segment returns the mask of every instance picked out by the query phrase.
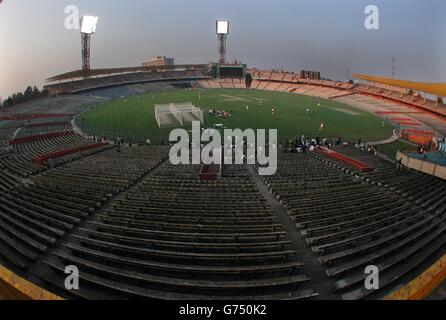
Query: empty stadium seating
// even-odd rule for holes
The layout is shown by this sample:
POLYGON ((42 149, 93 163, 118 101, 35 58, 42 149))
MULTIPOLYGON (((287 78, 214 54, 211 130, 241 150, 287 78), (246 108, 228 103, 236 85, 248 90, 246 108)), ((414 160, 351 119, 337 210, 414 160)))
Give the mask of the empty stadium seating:
POLYGON ((0 201, 0 244, 2 248, 0 255, 0 262, 13 265, 21 269, 27 268, 41 255, 61 237, 71 230, 109 198, 133 184, 143 175, 167 157, 167 149, 142 147, 144 148, 125 148, 119 153, 113 149, 73 163, 61 169, 53 169, 37 177, 33 177, 30 181, 2 193, 0 201))
POLYGON ((371 264, 378 266, 380 273, 380 288, 386 288, 403 277, 446 243, 444 232, 446 228, 445 214, 446 200, 443 195, 446 188, 446 183, 430 176, 405 170, 398 170, 391 164, 352 148, 338 150, 349 156, 370 164, 376 169, 372 172, 362 173, 343 163, 322 155, 285 154, 280 158, 278 174, 265 179, 271 191, 283 204, 312 251, 319 255, 320 264, 326 265, 327 276, 335 279, 333 290, 340 293, 344 299, 360 299, 376 293, 364 288, 363 283, 365 278, 364 267, 371 264))
MULTIPOLYGON (((211 79, 203 70, 190 70, 188 71, 170 71, 158 72, 154 71, 150 72, 141 72, 120 74, 94 78, 90 78, 86 80, 72 81, 48 85, 44 88, 53 92, 66 93, 74 93, 110 87, 130 85, 134 84, 163 82, 189 80, 211 79)), ((127 90, 121 88, 121 94, 114 92, 109 92, 113 97, 127 96, 127 90)))
POLYGON ((252 88, 255 89, 273 91, 287 92, 312 96, 327 99, 332 99, 352 94, 353 85, 346 83, 324 80, 314 80, 304 79, 297 75, 292 73, 282 72, 255 72, 253 75, 253 79, 252 88))
POLYGON ((61 244, 44 263, 58 275, 45 278, 58 288, 63 287, 63 266, 67 263, 75 263, 82 271, 85 283, 82 292, 76 294, 83 298, 97 298, 89 287, 97 288, 107 297, 182 299, 187 298, 205 299, 210 296, 214 299, 262 299, 277 298, 296 299, 312 297, 318 295, 313 290, 300 287, 310 280, 305 274, 302 263, 296 257, 296 251, 292 249, 285 233, 253 182, 251 176, 245 167, 224 167, 222 179, 217 182, 201 182, 197 179, 200 166, 178 167, 166 164, 129 192, 125 192, 96 212, 95 216, 61 244))
MULTIPOLYGON (((70 114, 48 118, 43 115, 36 118, 18 117, 0 126, 0 263, 64 298, 83 299, 304 299, 328 298, 357 299, 380 298, 420 273, 426 261, 446 250, 446 182, 422 173, 397 168, 394 164, 352 147, 334 147, 337 156, 323 152, 303 154, 280 154, 277 175, 259 178, 249 166, 226 165, 218 181, 199 181, 200 165, 174 166, 167 161, 169 147, 97 145, 98 141, 88 139, 72 130, 70 114), (78 265, 82 275, 82 288, 76 291, 65 290, 65 265, 78 265), (364 289, 364 267, 373 264, 380 269, 380 290, 372 291, 364 289), (32 161, 40 157, 47 160, 37 164, 32 161), (314 272, 315 264, 324 272, 314 272)), ((361 104, 378 112, 387 112, 388 101, 377 102, 369 96, 386 96, 394 100, 419 104, 418 100, 379 88, 362 87, 336 81, 303 79, 292 72, 255 72, 252 88, 306 95, 361 104)), ((201 71, 130 74, 55 85, 68 92, 132 83, 167 81, 188 79, 199 87, 211 89, 245 89, 244 80, 236 78, 212 79, 201 71)), ((155 89, 142 86, 138 88, 102 89, 102 96, 114 97, 155 89)), ((446 148, 443 142, 436 153, 418 156, 441 162, 446 148)))
POLYGON ((445 116, 446 114, 443 110, 442 105, 437 105, 436 102, 429 99, 425 99, 422 97, 407 93, 402 88, 400 92, 388 88, 384 89, 376 85, 371 86, 363 85, 359 85, 355 87, 355 92, 376 97, 403 104, 412 106, 429 112, 439 114, 437 115, 445 116))
MULTIPOLYGON (((175 166, 165 163, 154 169, 167 156, 168 148, 128 147, 119 152, 113 149, 70 163, 32 178, 32 184, 19 186, 2 194, 0 225, 1 244, 5 249, 1 259, 20 268, 36 264, 33 270, 42 282, 64 297, 87 299, 109 298, 216 299, 296 299, 318 297, 303 263, 274 212, 261 194, 246 166, 224 166, 221 180, 217 182, 199 182, 198 175, 201 166, 175 166), (84 284, 80 291, 70 292, 64 291, 64 266, 68 264, 76 264, 82 272, 84 284)), ((278 174, 264 179, 267 186, 284 207, 311 251, 316 255, 332 284, 332 290, 345 299, 358 299, 381 296, 400 279, 409 274, 445 244, 446 216, 445 182, 420 173, 396 169, 394 165, 353 148, 339 148, 338 152, 372 166, 373 172, 361 172, 341 161, 322 154, 280 154, 278 174), (363 268, 371 263, 380 267, 382 291, 371 292, 363 288, 364 275, 363 268)))

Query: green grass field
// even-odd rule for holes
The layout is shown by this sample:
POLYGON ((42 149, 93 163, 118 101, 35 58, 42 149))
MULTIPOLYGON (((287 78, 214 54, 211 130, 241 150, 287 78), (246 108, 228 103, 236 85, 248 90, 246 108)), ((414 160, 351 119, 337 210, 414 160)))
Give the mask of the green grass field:
POLYGON ((389 144, 378 146, 378 149, 377 147, 378 152, 382 153, 388 156, 389 158, 394 159, 396 158, 397 152, 399 150, 411 151, 415 151, 418 147, 403 141, 399 140, 397 141, 389 144))
POLYGON ((203 109, 205 116, 205 127, 209 127, 215 124, 223 124, 226 128, 278 129, 279 141, 283 142, 290 138, 294 138, 303 134, 314 137, 330 137, 337 136, 354 141, 360 138, 364 141, 376 141, 388 138, 392 133, 393 127, 378 117, 355 108, 333 101, 286 93, 251 90, 247 93, 240 89, 210 89, 208 90, 178 90, 161 93, 140 95, 108 102, 80 116, 77 123, 85 132, 110 138, 122 137, 134 141, 144 141, 149 137, 153 144, 159 144, 163 139, 167 144, 169 134, 172 128, 159 129, 155 119, 154 110, 154 104, 160 104, 190 102, 203 109), (208 108, 215 108, 222 111, 234 111, 231 119, 222 119, 208 114, 208 108), (323 121, 325 127, 321 132, 319 128, 323 121), (272 114, 272 108, 275 108, 275 115, 272 114), (305 112, 308 107, 310 112, 305 112), (262 105, 258 102, 262 99, 262 105))

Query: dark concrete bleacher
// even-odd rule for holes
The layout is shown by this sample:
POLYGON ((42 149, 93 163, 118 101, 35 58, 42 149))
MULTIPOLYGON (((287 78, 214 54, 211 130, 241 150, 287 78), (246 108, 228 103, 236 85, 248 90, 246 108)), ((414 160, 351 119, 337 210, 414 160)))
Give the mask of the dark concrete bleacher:
POLYGON ((253 172, 245 166, 224 166, 221 179, 216 182, 199 181, 200 166, 173 166, 165 161, 169 149, 165 147, 134 147, 110 148, 29 177, 28 182, 18 181, 1 191, 0 208, 0 229, 1 263, 34 280, 36 284, 65 298, 82 299, 301 299, 335 297, 346 299, 381 298, 405 281, 419 274, 427 260, 446 250, 445 182, 420 173, 397 168, 391 163, 353 148, 338 148, 337 152, 372 166, 372 172, 361 172, 345 163, 319 153, 280 155, 278 173, 263 180, 275 198, 287 211, 290 221, 283 220, 260 191, 253 172), (83 284, 81 290, 72 292, 64 289, 65 266, 74 264, 80 268, 83 284), (364 289, 364 267, 373 264, 381 270, 381 289, 375 292, 364 289), (305 258, 284 223, 290 223, 306 244, 305 258), (306 265, 313 258, 326 274, 312 279, 306 265), (316 290, 322 282, 329 285, 329 290, 316 290))
POLYGON ((106 145, 91 149, 82 149, 99 142, 74 132, 68 116, 55 119, 41 118, 30 121, 7 121, 0 128, 0 263, 39 286, 66 298, 81 299, 279 299, 372 299, 381 298, 420 274, 431 261, 446 252, 446 182, 431 176, 401 168, 374 155, 351 147, 335 147, 337 158, 323 153, 280 154, 278 173, 262 180, 253 168, 243 165, 223 166, 221 180, 214 182, 199 180, 200 165, 174 166, 167 161, 169 147, 127 146, 106 145), (79 291, 67 291, 64 286, 65 266, 74 264, 81 270, 82 286, 79 291), (380 291, 366 291, 364 267, 375 264, 380 270, 380 291), (76 150, 39 165, 32 163, 36 156, 62 153, 67 150, 76 150), (372 169, 363 171, 359 163, 372 169))
POLYGON ((106 201, 118 193, 128 188, 167 156, 166 149, 142 148, 124 148, 118 153, 114 149, 68 164, 63 167, 47 171, 43 174, 32 178, 26 183, 1 193, 0 202, 0 243, 2 250, 0 257, 1 262, 23 270, 27 269, 49 250, 62 237, 71 231, 106 201))
POLYGON ((94 299, 99 297, 183 299, 297 299, 314 297, 318 294, 309 288, 300 288, 309 280, 285 233, 265 201, 257 190, 250 174, 245 167, 226 167, 219 182, 203 182, 198 180, 199 166, 175 167, 166 163, 136 187, 128 192, 123 193, 101 209, 78 230, 63 242, 43 263, 55 273, 45 279, 56 287, 63 288, 63 266, 68 263, 77 265, 83 271, 84 289, 75 293, 75 298, 89 298, 94 299))
POLYGON ((397 170, 395 166, 376 157, 351 148, 338 151, 371 165, 377 169, 373 172, 361 173, 339 161, 319 155, 287 154, 280 159, 278 175, 266 178, 266 182, 272 191, 288 210, 290 217, 295 221, 297 229, 306 240, 310 249, 319 256, 320 263, 326 266, 327 276, 334 279, 333 290, 337 292, 345 299, 362 299, 370 296, 381 297, 402 278, 415 270, 417 266, 439 250, 445 250, 446 238, 445 234, 446 226, 445 216, 446 201, 444 194, 446 183, 430 176, 405 170, 397 170), (375 292, 365 289, 364 284, 365 277, 364 268, 368 265, 376 265, 381 272, 380 279, 382 291, 375 292))

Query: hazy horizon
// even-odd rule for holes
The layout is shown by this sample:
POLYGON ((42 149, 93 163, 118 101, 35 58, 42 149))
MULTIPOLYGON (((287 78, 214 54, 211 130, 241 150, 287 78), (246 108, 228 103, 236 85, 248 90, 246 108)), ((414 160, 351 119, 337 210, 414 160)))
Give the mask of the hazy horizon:
POLYGON ((215 33, 215 20, 221 18, 229 19, 231 23, 231 33, 228 39, 228 60, 239 60, 251 67, 263 69, 277 68, 292 71, 304 69, 321 71, 323 77, 346 81, 347 71, 384 76, 392 76, 392 57, 396 57, 396 77, 417 81, 446 82, 446 66, 445 61, 446 43, 442 36, 442 30, 446 30, 446 23, 443 17, 446 7, 446 2, 442 0, 310 0, 244 0, 242 4, 236 0, 153 0, 149 1, 83 0, 60 0, 20 1, 4 0, 0 5, 0 39, 2 46, 0 53, 0 96, 4 99, 12 93, 24 90, 28 85, 42 87, 48 77, 81 68, 80 31, 68 30, 64 27, 66 5, 77 5, 81 14, 99 15, 98 32, 92 37, 91 68, 135 66, 154 56, 163 55, 174 57, 177 63, 204 63, 217 60, 217 39, 215 33), (365 7, 372 4, 380 8, 380 30, 365 30, 365 7))

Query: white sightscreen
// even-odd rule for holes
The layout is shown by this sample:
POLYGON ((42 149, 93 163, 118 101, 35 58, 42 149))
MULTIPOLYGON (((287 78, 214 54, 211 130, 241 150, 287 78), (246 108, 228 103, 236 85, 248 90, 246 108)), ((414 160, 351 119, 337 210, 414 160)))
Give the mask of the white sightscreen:
POLYGON ((176 105, 175 104, 171 104, 169 107, 169 110, 172 115, 176 118, 178 122, 182 125, 184 124, 182 111, 178 110, 176 105))
POLYGON ((229 32, 229 21, 226 21, 220 20, 218 21, 217 22, 217 34, 228 34, 229 32))
POLYGON ((165 105, 155 105, 155 117, 159 127, 174 126, 178 124, 182 126, 191 122, 196 121, 204 122, 203 111, 199 108, 196 107, 190 103, 179 103, 177 104, 173 103, 165 105))

